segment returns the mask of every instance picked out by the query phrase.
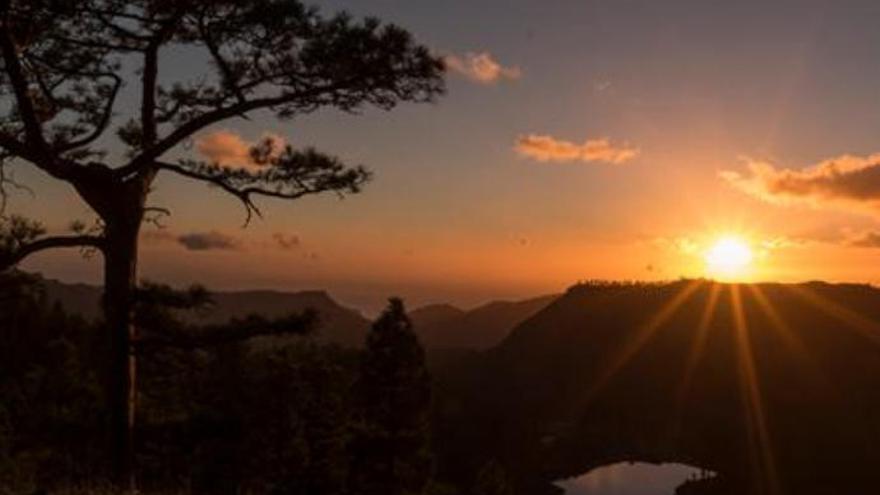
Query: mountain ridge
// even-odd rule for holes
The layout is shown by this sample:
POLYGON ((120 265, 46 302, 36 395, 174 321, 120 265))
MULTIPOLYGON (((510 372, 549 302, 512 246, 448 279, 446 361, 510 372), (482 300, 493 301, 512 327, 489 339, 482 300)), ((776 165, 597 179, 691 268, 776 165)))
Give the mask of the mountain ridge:
MULTIPOLYGON (((242 290, 211 292, 215 305, 208 311, 197 315, 183 314, 184 319, 195 324, 218 324, 253 314, 271 317, 278 317, 312 308, 320 313, 324 324, 318 333, 319 340, 351 347, 360 347, 371 324, 370 320, 359 310, 340 304, 327 290, 317 289, 290 291, 270 289, 246 289, 242 290)), ((491 301, 468 310, 446 303, 429 304, 412 309, 409 314, 417 333, 425 346, 432 349, 453 349, 478 350, 487 348, 498 343, 520 322, 533 314, 556 297, 551 295, 512 301, 505 300, 491 301)), ((50 303, 59 303, 70 311, 89 320, 100 319, 102 290, 99 286, 80 283, 68 283, 53 279, 39 277, 50 303)))
MULTIPOLYGON (((417 332, 428 347, 444 349, 466 349, 483 350, 488 349, 502 342, 515 327, 547 306, 560 296, 551 294, 513 301, 506 300, 498 301, 491 301, 467 311, 461 309, 459 313, 446 310, 446 317, 424 322, 424 325, 418 325, 419 310, 412 311, 413 319, 417 324, 417 332)), ((439 313, 443 311, 435 308, 434 312, 439 313)))
POLYGON ((702 280, 689 280, 660 284, 579 284, 518 325, 501 344, 448 368, 439 374, 447 389, 437 408, 447 412, 437 435, 450 473, 478 470, 481 459, 499 458, 531 493, 554 493, 550 483, 617 462, 677 462, 719 473, 714 488, 692 493, 772 493, 766 487, 776 484, 782 488, 774 493, 808 494, 867 493, 880 482, 880 474, 873 468, 880 460, 880 316, 880 289, 868 285, 813 282, 800 284, 723 284, 702 280), (470 453, 455 438, 466 438, 477 451, 470 453))

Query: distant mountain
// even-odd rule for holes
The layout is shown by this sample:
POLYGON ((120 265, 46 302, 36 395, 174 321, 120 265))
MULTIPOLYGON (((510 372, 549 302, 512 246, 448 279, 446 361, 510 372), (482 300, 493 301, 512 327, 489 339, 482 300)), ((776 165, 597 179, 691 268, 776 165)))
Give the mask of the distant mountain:
POLYGON ((412 311, 410 315, 416 331, 426 347, 436 349, 487 349, 499 343, 518 325, 544 308, 555 299, 558 295, 548 295, 519 301, 498 301, 489 303, 467 311, 448 305, 431 305, 412 311))
POLYGON ((101 316, 101 304, 102 292, 101 288, 91 285, 76 283, 66 283, 51 279, 41 279, 41 283, 46 293, 47 298, 53 303, 58 303, 71 313, 77 314, 88 320, 95 320, 101 316))
MULTIPOLYGON (((437 304, 421 307, 410 312, 410 317, 425 347, 436 350, 477 350, 486 349, 501 342, 515 327, 548 305, 558 296, 550 295, 517 301, 495 301, 467 311, 448 304, 437 304)), ((233 318, 256 314, 271 317, 277 317, 311 308, 316 309, 322 317, 323 324, 319 332, 320 339, 347 346, 361 346, 371 323, 358 311, 341 305, 324 291, 287 292, 267 290, 225 291, 211 292, 216 305, 208 312, 191 321, 204 324, 224 323, 233 318)), ((43 283, 49 301, 58 302, 70 311, 89 319, 99 318, 101 314, 100 304, 102 292, 100 287, 84 284, 70 284, 44 278, 43 283)))
POLYGON ((575 476, 604 465, 622 462, 683 463, 718 473, 718 478, 691 481, 678 494, 799 494, 875 493, 880 481, 880 353, 880 290, 866 285, 796 284, 721 284, 705 281, 684 281, 667 284, 577 285, 521 324, 498 346, 435 373, 444 388, 436 403, 443 415, 435 434, 441 454, 441 471, 458 478, 474 473, 491 457, 502 461, 527 493, 555 493, 551 481, 575 476))
POLYGON ((409 312, 409 316, 414 325, 417 329, 421 329, 440 324, 445 324, 464 315, 467 311, 449 304, 433 304, 418 308, 409 312))
POLYGON ((307 309, 313 309, 318 312, 321 323, 317 337, 322 340, 347 346, 356 347, 362 346, 371 323, 356 310, 342 306, 334 300, 325 291, 305 291, 293 293, 261 290, 255 291, 215 292, 213 296, 216 306, 201 323, 219 323, 228 321, 232 318, 255 314, 270 317, 280 317, 287 314, 301 312, 307 309))
MULTIPOLYGON (((270 317, 278 317, 302 311, 309 308, 315 309, 322 319, 317 338, 342 345, 355 347, 362 345, 371 323, 357 311, 340 305, 324 291, 285 292, 261 290, 259 291, 212 292, 215 305, 210 311, 199 315, 198 319, 190 318, 194 323, 211 324, 224 323, 233 318, 239 318, 254 314, 270 317)), ((101 288, 84 284, 68 284, 46 278, 43 282, 48 299, 53 302, 58 302, 69 311, 90 319, 97 319, 100 315, 101 288)))

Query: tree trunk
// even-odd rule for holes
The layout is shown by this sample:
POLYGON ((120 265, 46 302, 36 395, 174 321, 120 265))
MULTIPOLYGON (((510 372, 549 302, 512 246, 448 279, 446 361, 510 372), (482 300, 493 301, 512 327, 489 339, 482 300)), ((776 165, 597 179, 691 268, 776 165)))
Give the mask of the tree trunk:
POLYGON ((104 308, 110 347, 108 382, 108 396, 110 412, 109 436, 112 474, 114 483, 119 487, 134 492, 135 488, 134 457, 134 432, 135 410, 137 396, 135 355, 132 351, 132 343, 136 333, 133 324, 133 312, 137 273, 138 236, 141 218, 134 219, 128 218, 107 222, 105 231, 107 243, 104 256, 105 264, 105 281, 104 308))

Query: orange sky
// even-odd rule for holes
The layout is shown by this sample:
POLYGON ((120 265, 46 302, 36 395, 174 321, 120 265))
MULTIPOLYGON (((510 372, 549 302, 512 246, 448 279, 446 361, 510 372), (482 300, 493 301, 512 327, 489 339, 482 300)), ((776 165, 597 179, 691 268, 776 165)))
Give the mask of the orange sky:
MULTIPOLYGON (((242 162, 247 144, 268 135, 297 146, 311 145, 372 169, 376 177, 363 193, 342 201, 327 196, 290 203, 263 202, 265 218, 242 230, 243 211, 224 195, 168 177, 159 181, 153 203, 173 210, 163 229, 145 228, 142 276, 176 284, 200 282, 216 288, 328 289, 342 301, 372 309, 393 293, 417 303, 449 301, 469 306, 492 298, 522 297, 560 290, 581 279, 668 279, 705 276, 703 252, 717 236, 733 232, 748 239, 756 255, 753 279, 791 281, 813 279, 880 282, 880 142, 880 31, 880 11, 875 2, 738 2, 559 2, 547 7, 531 1, 444 2, 442 7, 418 3, 333 0, 321 5, 326 9, 349 8, 357 15, 371 13, 405 26, 449 60, 449 94, 436 105, 404 107, 389 113, 368 111, 356 116, 327 112, 282 124, 265 115, 246 121, 231 121, 200 136, 177 155, 198 154, 224 162, 242 162)), ((23 167, 16 175, 38 194, 15 194, 12 210, 40 219, 57 232, 76 219, 91 220, 88 210, 66 189, 23 167)), ((65 280, 99 281, 99 263, 69 252, 39 255, 25 266, 65 280)), ((164 77, 188 77, 200 62, 183 55, 170 56, 161 70, 164 77)))

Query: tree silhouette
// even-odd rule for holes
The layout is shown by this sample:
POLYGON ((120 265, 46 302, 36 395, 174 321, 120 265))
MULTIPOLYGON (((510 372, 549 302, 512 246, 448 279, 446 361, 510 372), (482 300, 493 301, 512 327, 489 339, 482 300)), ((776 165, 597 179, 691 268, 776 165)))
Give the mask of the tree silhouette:
POLYGON ((350 492, 366 495, 412 495, 424 492, 432 473, 432 460, 429 448, 430 423, 431 384, 425 361, 425 355, 400 299, 391 299, 388 307, 374 324, 367 338, 367 344, 356 389, 361 417, 355 430, 350 492))
POLYGON ((344 13, 327 17, 297 0, 1 0, 0 5, 0 99, 0 206, 5 206, 8 188, 21 187, 8 172, 10 163, 25 163, 70 186, 98 217, 94 230, 77 223, 70 235, 47 236, 39 223, 17 217, 5 218, 0 228, 0 268, 10 267, 34 253, 51 248, 78 248, 99 251, 104 259, 105 315, 113 356, 110 363, 111 451, 117 481, 128 482, 132 467, 131 438, 136 390, 132 316, 136 290, 139 233, 146 217, 164 210, 147 202, 157 175, 168 173, 207 184, 228 193, 243 204, 248 218, 261 213, 254 199, 260 196, 290 200, 321 192, 356 193, 369 177, 368 171, 312 149, 299 150, 266 141, 251 149, 252 168, 233 168, 197 159, 168 160, 167 155, 199 132, 217 123, 263 109, 280 119, 288 119, 328 107, 351 113, 368 106, 389 110, 401 102, 429 102, 443 92, 443 62, 413 40, 406 30, 371 19, 356 21, 344 13), (197 51, 210 61, 210 69, 194 78, 170 83, 160 78, 162 56, 173 49, 197 51), (134 115, 118 115, 118 98, 124 85, 135 82, 139 103, 134 115))

